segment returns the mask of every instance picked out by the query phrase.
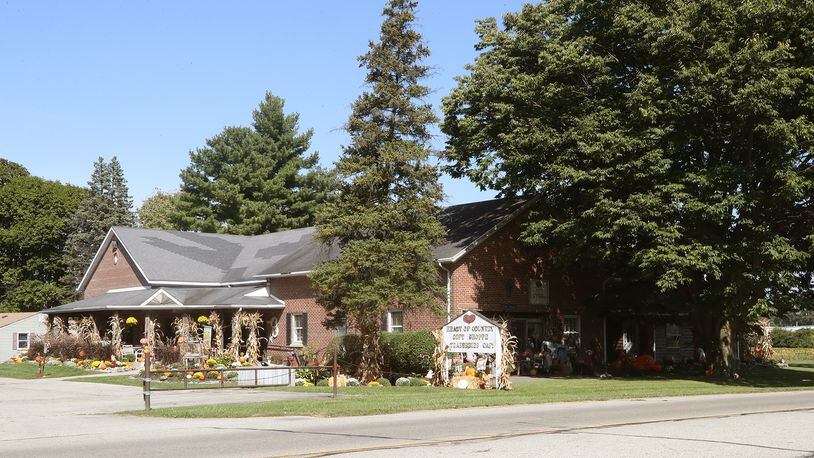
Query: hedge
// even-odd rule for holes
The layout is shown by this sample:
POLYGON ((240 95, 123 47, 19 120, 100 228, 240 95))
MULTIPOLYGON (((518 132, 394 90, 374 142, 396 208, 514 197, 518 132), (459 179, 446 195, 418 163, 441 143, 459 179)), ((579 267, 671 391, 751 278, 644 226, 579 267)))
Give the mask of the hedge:
MULTIPOLYGON (((383 333, 381 340, 383 359, 382 371, 387 374, 424 374, 430 369, 431 357, 435 347, 435 341, 429 329, 410 332, 398 333, 383 333)), ((337 336, 331 344, 338 347, 338 362, 344 372, 352 374, 356 373, 361 355, 361 339, 356 335, 337 336)))
POLYGON ((772 344, 776 347, 793 348, 814 348, 814 329, 802 329, 795 331, 790 331, 779 328, 776 328, 771 331, 772 344))

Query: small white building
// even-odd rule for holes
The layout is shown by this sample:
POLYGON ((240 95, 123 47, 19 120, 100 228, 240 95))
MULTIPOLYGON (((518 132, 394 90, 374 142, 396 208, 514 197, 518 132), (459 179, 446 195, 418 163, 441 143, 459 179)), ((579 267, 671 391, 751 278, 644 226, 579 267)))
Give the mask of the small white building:
POLYGON ((41 335, 45 333, 46 329, 46 315, 36 312, 0 312, 0 362, 4 362, 26 351, 35 335, 41 335))

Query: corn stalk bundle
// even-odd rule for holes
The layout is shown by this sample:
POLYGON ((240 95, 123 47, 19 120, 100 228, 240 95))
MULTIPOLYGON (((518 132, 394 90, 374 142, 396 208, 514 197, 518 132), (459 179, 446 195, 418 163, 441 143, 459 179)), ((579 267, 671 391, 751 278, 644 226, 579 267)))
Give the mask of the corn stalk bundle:
POLYGON ((219 356, 223 354, 224 350, 224 337, 222 321, 221 320, 220 313, 216 311, 212 311, 209 316, 209 321, 214 333, 214 343, 210 349, 211 356, 219 356))
POLYGON ((83 316, 78 323, 78 335, 86 341, 93 343, 97 343, 101 341, 98 328, 95 321, 92 316, 83 316))
POLYGON ((193 338, 197 338, 199 334, 199 327, 196 321, 188 314, 183 315, 175 318, 172 323, 175 330, 176 339, 182 338, 187 342, 193 338))
POLYGON ((122 342, 122 337, 123 329, 122 327, 123 321, 117 312, 108 320, 109 328, 107 333, 110 338, 112 352, 117 358, 121 358, 122 342))
POLYGON ((756 338, 755 355, 758 360, 762 362, 766 362, 770 361, 774 353, 772 340, 770 334, 770 324, 769 320, 765 318, 760 318, 756 324, 756 338))
POLYGON ((503 390, 512 390, 512 385, 510 375, 514 370, 516 362, 515 359, 517 342, 517 338, 509 333, 509 323, 504 320, 496 322, 500 327, 500 332, 502 351, 501 371, 498 381, 498 387, 503 390))
POLYGON ((73 317, 69 317, 67 321, 67 331, 68 335, 75 337, 80 337, 79 326, 79 322, 77 318, 73 317))
POLYGON ((254 312, 252 313, 243 313, 241 316, 241 325, 249 331, 246 343, 246 359, 254 361, 259 361, 261 350, 260 334, 263 330, 262 325, 262 315, 258 312, 254 312))
POLYGON ((230 343, 226 353, 236 359, 239 358, 239 352, 241 344, 243 343, 242 338, 242 332, 241 319, 242 311, 238 309, 234 314, 231 321, 231 334, 230 343))
POLYGON ((157 322, 152 316, 147 316, 149 324, 145 330, 145 336, 147 339, 149 346, 155 348, 157 340, 157 333, 160 328, 160 326, 157 322))
POLYGON ((443 334, 441 330, 434 330, 432 333, 436 342, 436 346, 433 353, 433 373, 431 383, 433 386, 448 387, 450 383, 449 377, 449 373, 446 366, 447 355, 446 354, 446 348, 443 341, 443 334))
POLYGON ((50 325, 49 334, 55 337, 59 337, 65 335, 67 331, 66 330, 65 323, 62 317, 58 316, 54 317, 50 325))

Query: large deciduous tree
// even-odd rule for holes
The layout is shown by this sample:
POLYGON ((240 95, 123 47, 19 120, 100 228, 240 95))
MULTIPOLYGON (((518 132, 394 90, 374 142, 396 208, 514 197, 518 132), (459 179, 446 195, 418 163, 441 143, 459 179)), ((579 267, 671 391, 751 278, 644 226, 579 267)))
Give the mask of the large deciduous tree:
POLYGON ((477 28, 481 53, 444 102, 445 119, 442 128, 449 137, 446 153, 453 175, 469 177, 483 187, 507 194, 536 193, 543 201, 524 230, 527 243, 553 246, 562 264, 593 263, 607 275, 599 295, 607 301, 635 290, 659 302, 681 307, 695 316, 703 346, 731 369, 732 329, 757 317, 811 304, 812 242, 814 179, 814 10, 808 2, 773 0, 760 2, 709 0, 674 2, 617 1, 593 2, 551 0, 505 16, 501 28, 494 19, 482 21, 477 28))
POLYGON ((114 226, 134 226, 135 216, 132 211, 132 202, 122 168, 115 155, 107 164, 101 156, 94 164, 94 169, 88 183, 89 195, 72 215, 70 222, 72 231, 66 242, 65 261, 67 268, 66 281, 76 285, 81 279, 110 228, 114 226))
POLYGON ((31 176, 26 169, 17 164, 0 159, 0 311, 37 311, 50 306, 57 305, 69 297, 75 285, 62 281, 65 270, 62 255, 66 239, 73 229, 67 221, 88 193, 84 189, 31 176))
POLYGON ((330 197, 334 187, 333 177, 318 166, 318 153, 308 153, 313 131, 299 132, 299 117, 297 113, 285 114, 283 99, 268 93, 253 114, 253 127, 227 127, 218 135, 206 141, 206 146, 190 153, 191 164, 180 173, 182 183, 178 201, 177 226, 186 230, 252 235, 308 226, 312 224, 316 207, 330 197))
POLYGON ((431 248, 444 238, 444 230, 436 217, 442 193, 437 170, 430 162, 427 142, 430 138, 429 126, 436 121, 430 106, 423 101, 430 91, 419 82, 427 76, 428 68, 421 62, 430 54, 419 33, 413 30, 417 2, 406 0, 392 0, 385 6, 379 42, 370 42, 368 52, 360 58, 360 65, 367 69, 366 84, 371 88, 355 101, 346 128, 352 141, 344 150, 337 164, 341 185, 337 200, 320 208, 317 219, 317 237, 323 244, 340 249, 338 258, 320 264, 311 275, 318 302, 327 310, 326 326, 335 326, 345 323, 361 335, 363 352, 358 375, 366 382, 380 376, 380 351, 381 315, 391 307, 439 309, 441 290, 431 248))
POLYGON ((138 223, 140 227, 151 229, 171 230, 175 230, 179 229, 177 225, 178 199, 177 194, 156 190, 153 194, 144 201, 137 211, 138 223))

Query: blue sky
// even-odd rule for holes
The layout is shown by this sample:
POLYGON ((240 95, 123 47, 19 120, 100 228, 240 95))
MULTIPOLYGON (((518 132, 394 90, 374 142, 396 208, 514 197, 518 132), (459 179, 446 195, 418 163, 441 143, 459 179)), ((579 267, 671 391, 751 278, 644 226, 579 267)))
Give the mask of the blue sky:
MULTIPOLYGON (((347 136, 341 130, 351 103, 362 90, 363 70, 358 68, 356 57, 367 49, 367 41, 377 37, 383 1, 307 2, 50 2, 0 1, 0 156, 25 165, 34 175, 76 184, 86 183, 95 157, 116 155, 123 164, 134 199, 139 203, 156 189, 177 190, 180 170, 188 164, 188 153, 228 125, 248 125, 253 109, 268 89, 286 100, 286 110, 300 112, 301 128, 314 128, 313 149, 319 151, 322 165, 334 163, 347 136)), ((418 27, 433 53, 428 63, 436 69, 427 84, 434 90, 431 100, 438 112, 438 104, 454 85, 454 79, 475 56, 474 20, 518 10, 523 2, 506 0, 424 1, 420 5, 418 27)), ((492 198, 494 192, 483 192, 467 181, 443 178, 449 204, 492 198)), ((444 139, 438 135, 434 145, 441 149, 444 139)))

